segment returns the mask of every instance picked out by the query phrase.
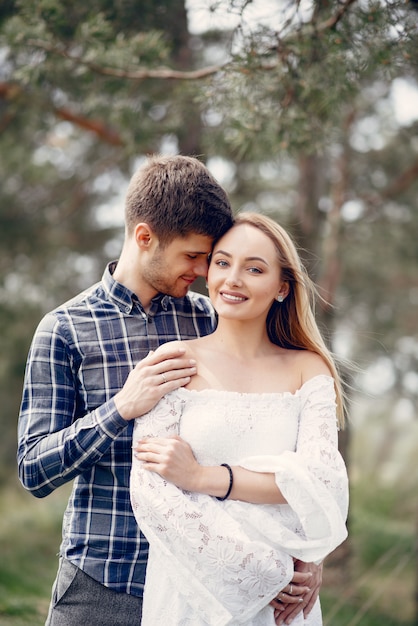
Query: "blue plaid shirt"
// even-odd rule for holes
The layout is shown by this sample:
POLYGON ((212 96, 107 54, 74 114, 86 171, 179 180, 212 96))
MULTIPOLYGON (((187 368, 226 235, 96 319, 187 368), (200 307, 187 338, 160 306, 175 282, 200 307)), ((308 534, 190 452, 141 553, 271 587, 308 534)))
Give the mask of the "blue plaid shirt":
POLYGON ((28 357, 19 423, 19 442, 18 453, 19 475, 23 485, 37 497, 44 497, 61 485, 75 479, 63 522, 63 537, 60 553, 96 580, 116 591, 142 596, 148 546, 139 530, 131 509, 129 487, 131 463, 133 421, 127 422, 118 413, 113 398, 123 385, 129 373, 136 363, 161 344, 171 340, 192 338, 212 332, 215 324, 214 313, 207 298, 192 292, 185 297, 177 299, 161 294, 153 298, 149 312, 145 312, 136 295, 112 278, 113 264, 109 264, 100 283, 45 316, 35 333, 28 357))

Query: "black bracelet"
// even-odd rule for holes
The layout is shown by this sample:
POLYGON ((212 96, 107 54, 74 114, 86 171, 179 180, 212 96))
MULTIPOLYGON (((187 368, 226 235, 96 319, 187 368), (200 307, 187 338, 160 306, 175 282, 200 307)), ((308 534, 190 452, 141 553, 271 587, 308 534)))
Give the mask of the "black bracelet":
POLYGON ((222 463, 221 466, 227 468, 227 469, 229 473, 229 486, 226 495, 223 497, 216 497, 217 500, 222 501, 226 500, 229 496, 232 490, 233 484, 233 473, 231 467, 226 463, 222 463))

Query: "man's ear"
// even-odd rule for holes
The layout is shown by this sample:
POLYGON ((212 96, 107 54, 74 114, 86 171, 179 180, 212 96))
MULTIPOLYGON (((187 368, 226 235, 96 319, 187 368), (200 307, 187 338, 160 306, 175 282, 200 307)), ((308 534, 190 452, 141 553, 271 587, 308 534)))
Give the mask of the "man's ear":
POLYGON ((138 223, 135 227, 134 233, 136 242, 139 248, 144 250, 150 248, 152 243, 156 238, 150 226, 146 223, 138 223))

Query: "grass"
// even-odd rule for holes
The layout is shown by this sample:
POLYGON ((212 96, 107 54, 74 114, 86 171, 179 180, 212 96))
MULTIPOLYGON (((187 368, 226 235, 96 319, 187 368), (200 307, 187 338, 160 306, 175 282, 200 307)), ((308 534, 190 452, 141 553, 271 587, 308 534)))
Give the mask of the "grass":
MULTIPOLYGON (((321 597, 325 626, 417 626, 414 619, 415 557, 414 552, 415 530, 411 510, 402 510, 393 491, 383 492, 367 486, 353 489, 350 528, 350 541, 327 560, 321 597)), ((69 489, 62 489, 43 500, 38 500, 25 493, 20 486, 12 485, 0 493, 0 626, 43 626, 47 613, 52 585, 57 567, 57 554, 61 538, 61 523, 69 489)))
POLYGON ((57 566, 57 554, 61 538, 61 523, 67 497, 65 490, 53 494, 44 500, 38 500, 24 492, 22 488, 9 487, 1 493, 0 518, 0 626, 43 626, 48 609, 52 583, 54 579, 57 566))
POLYGON ((327 562, 330 570, 326 572, 324 589, 321 593, 324 617, 324 626, 417 626, 414 601, 416 581, 415 519, 416 515, 411 494, 407 497, 397 489, 386 489, 372 481, 366 481, 362 484, 352 488, 351 509, 349 528, 350 540, 347 544, 350 552, 350 557, 344 561, 344 567, 336 570, 332 568, 332 555, 327 562))

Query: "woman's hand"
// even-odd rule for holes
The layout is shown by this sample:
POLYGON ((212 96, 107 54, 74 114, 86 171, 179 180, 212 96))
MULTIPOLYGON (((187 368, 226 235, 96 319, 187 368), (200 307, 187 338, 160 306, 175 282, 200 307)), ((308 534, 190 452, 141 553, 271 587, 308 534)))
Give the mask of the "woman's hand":
POLYGON ((274 610, 275 621, 277 626, 284 624, 290 624, 293 620, 302 610, 306 619, 317 599, 322 582, 323 564, 317 565, 313 563, 305 563, 296 559, 294 565, 295 571, 294 576, 290 584, 282 590, 274 600, 270 603, 274 610))
POLYGON ((196 460, 189 444, 178 436, 164 438, 154 437, 144 438, 136 442, 134 446, 135 457, 143 463, 144 469, 157 473, 162 477, 182 489, 189 491, 198 491, 197 487, 202 468, 196 460))

